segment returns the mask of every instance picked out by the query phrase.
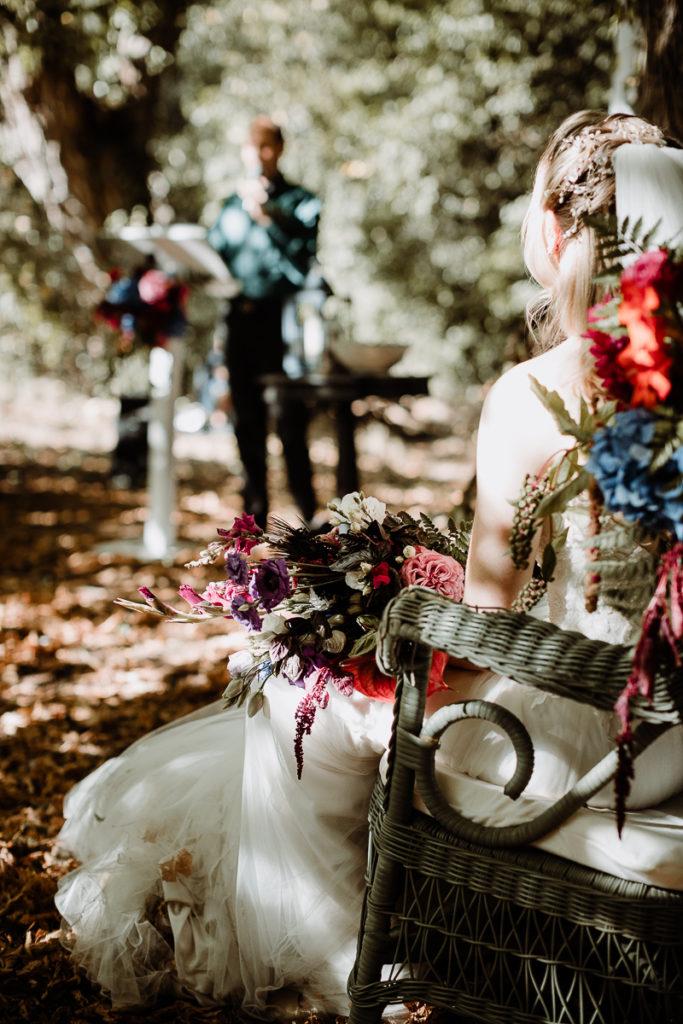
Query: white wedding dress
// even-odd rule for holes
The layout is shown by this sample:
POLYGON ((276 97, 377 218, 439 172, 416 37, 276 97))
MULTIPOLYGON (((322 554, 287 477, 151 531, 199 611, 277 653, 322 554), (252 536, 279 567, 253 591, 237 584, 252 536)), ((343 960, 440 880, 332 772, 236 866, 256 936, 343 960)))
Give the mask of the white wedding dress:
MULTIPOLYGON (((148 735, 119 757, 105 763, 69 793, 59 845, 83 864, 61 881, 56 903, 65 921, 65 941, 89 976, 109 992, 116 1007, 147 1002, 163 994, 185 992, 201 1001, 230 1000, 252 1014, 267 1016, 272 993, 293 986, 320 1012, 347 1014, 346 983, 355 955, 366 856, 368 800, 389 735, 392 706, 356 694, 351 700, 332 691, 328 708, 319 711, 310 736, 305 737, 303 779, 297 780, 293 746, 294 712, 302 692, 278 678, 267 683, 268 711, 247 719, 242 710, 223 710, 221 702, 148 735), (165 900, 168 918, 158 912, 165 900)), ((485 673, 477 681, 478 695, 502 701, 528 723, 539 751, 530 793, 542 796, 563 792, 590 762, 611 748, 614 732, 614 717, 485 673), (541 727, 534 726, 532 711, 540 714, 541 727)), ((583 611, 583 530, 572 522, 545 613, 558 624, 617 642, 634 637, 634 623, 613 609, 601 608, 591 616, 583 611)), ((443 753, 459 769, 492 782, 505 782, 510 773, 508 748, 490 728, 469 743, 457 728, 448 731, 443 753)), ((655 744, 667 743, 667 774, 639 763, 636 784, 638 803, 653 804, 683 787, 683 730, 678 727, 655 744)))

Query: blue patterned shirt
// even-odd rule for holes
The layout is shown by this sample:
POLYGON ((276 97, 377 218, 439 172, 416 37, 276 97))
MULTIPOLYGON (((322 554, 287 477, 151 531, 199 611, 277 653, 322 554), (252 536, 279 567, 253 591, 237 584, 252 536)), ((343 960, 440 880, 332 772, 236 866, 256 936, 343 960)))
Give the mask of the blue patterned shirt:
POLYGON ((271 218, 267 225, 257 224, 247 213, 239 196, 235 193, 227 199, 216 223, 209 231, 208 241, 222 258, 233 276, 242 283, 242 293, 246 298, 260 299, 287 295, 302 287, 316 251, 317 232, 321 206, 319 199, 301 186, 290 184, 279 174, 268 186, 268 199, 263 208, 265 213, 271 218))

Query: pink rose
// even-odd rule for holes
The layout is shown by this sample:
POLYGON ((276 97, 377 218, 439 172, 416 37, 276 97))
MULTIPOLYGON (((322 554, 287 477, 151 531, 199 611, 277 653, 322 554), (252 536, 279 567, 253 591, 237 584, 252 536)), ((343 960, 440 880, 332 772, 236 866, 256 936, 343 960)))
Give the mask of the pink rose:
POLYGON ((216 606, 229 610, 236 596, 241 596, 246 597, 248 593, 247 588, 238 586, 230 581, 210 582, 202 594, 202 599, 216 606))
POLYGON ((143 274, 139 280, 138 285, 138 289, 140 297, 144 303, 151 305, 155 305, 160 303, 167 298, 169 292, 172 286, 172 283, 163 272, 152 269, 143 274))
POLYGON ((416 554, 405 561, 401 569, 401 580, 406 586, 416 585, 431 589, 457 601, 461 601, 463 596, 464 576, 464 569, 456 559, 418 545, 416 549, 416 554))
POLYGON ((246 597, 248 593, 247 588, 236 586, 228 580, 214 583, 209 583, 205 591, 200 594, 189 585, 183 584, 179 587, 178 592, 181 597, 194 607, 206 602, 215 606, 230 610, 233 601, 237 595, 246 597))

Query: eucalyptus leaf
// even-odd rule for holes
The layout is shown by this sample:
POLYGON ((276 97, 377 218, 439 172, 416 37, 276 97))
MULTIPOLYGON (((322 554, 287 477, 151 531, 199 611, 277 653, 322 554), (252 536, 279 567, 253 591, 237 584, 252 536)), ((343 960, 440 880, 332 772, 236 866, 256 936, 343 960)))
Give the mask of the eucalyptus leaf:
POLYGON ((580 441, 590 441, 593 432, 584 429, 569 414, 563 401, 559 394, 544 387, 533 375, 529 375, 529 380, 533 391, 553 416, 562 434, 567 434, 575 437, 580 441))
POLYGON ((671 493, 674 494, 680 489, 683 479, 683 475, 678 474, 671 479, 671 480, 667 482, 666 486, 662 487, 661 490, 663 494, 667 494, 671 493))
POLYGON ((557 558, 556 551, 551 541, 545 547, 543 551, 541 563, 541 573, 543 578, 547 583, 552 580, 554 571, 556 566, 557 558))
POLYGON ((379 627, 380 620, 378 616, 369 614, 361 614, 356 617, 356 621, 365 629, 371 629, 375 630, 379 627))
POLYGON ((373 553, 367 549, 360 549, 360 550, 349 553, 341 557, 331 564, 330 568, 340 573, 349 571, 359 567, 362 562, 373 562, 373 553))
POLYGON ((370 652, 375 649, 377 642, 377 632, 374 630, 363 635, 354 642, 349 653, 349 657, 356 657, 370 652))
POLYGON ((238 677, 231 680, 224 692, 223 696, 226 701, 233 702, 244 689, 247 685, 245 681, 242 677, 238 677))
POLYGON ((595 426, 598 427, 606 426, 613 417, 616 411, 617 405, 616 401, 611 400, 602 404, 595 413, 595 426))
POLYGON ((535 516, 538 519, 542 519, 551 514, 562 511, 566 508, 569 502, 588 487, 591 477, 587 471, 581 470, 576 476, 544 497, 538 505, 535 516))
POLYGON ((580 405, 580 410, 579 423, 580 427, 583 431, 592 433, 594 429, 594 416, 584 398, 581 396, 580 405))
POLYGON ((564 529, 554 535, 550 543, 551 543, 555 551, 557 552, 563 548, 566 544, 568 536, 568 527, 565 527, 564 529))
POLYGON ((253 693, 250 697, 247 707, 247 714, 249 718, 253 717, 263 708, 265 700, 265 696, 262 689, 260 689, 253 693))
POLYGON ((565 484, 576 475, 580 468, 579 459, 580 449, 577 445, 564 454, 554 469, 554 473, 551 477, 551 481, 553 489, 565 484))
POLYGON ((673 438, 666 441, 656 453, 653 457, 650 464, 649 469, 650 474, 653 474, 664 467, 669 461, 674 453, 680 446, 680 444, 677 438, 673 438))

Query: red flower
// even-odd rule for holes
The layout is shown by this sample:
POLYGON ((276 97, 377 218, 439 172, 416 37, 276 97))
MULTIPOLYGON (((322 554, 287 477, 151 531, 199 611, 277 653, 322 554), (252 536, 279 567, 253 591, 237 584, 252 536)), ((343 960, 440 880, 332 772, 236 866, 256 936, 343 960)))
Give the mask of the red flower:
POLYGON ((241 517, 236 517, 232 528, 228 530, 220 528, 216 531, 225 542, 234 541, 234 544, 226 543, 226 548, 234 547, 237 552, 244 551, 247 555, 256 546, 262 542, 263 530, 256 524, 254 515, 244 513, 241 517))
MULTIPOLYGON (((650 288, 655 291, 657 295, 667 301, 671 301, 676 293, 681 272, 680 264, 676 264, 669 260, 669 255, 666 249, 646 251, 639 256, 632 265, 623 271, 621 277, 621 288, 623 296, 628 302, 636 292, 644 293, 650 288)), ((658 308, 658 301, 653 308, 658 308)))
POLYGON ((648 288, 643 295, 643 305, 625 301, 619 306, 619 320, 628 330, 629 342, 616 357, 617 362, 624 370, 626 378, 633 386, 633 393, 630 403, 631 407, 640 405, 649 408, 665 400, 672 388, 668 373, 673 361, 666 343, 666 325, 661 317, 648 315, 646 303, 659 302, 659 298, 653 289, 648 288))
MULTIPOLYGON (((615 399, 622 405, 628 405, 632 399, 633 388, 627 377, 626 371, 617 360, 618 355, 626 346, 628 342, 627 335, 615 337, 599 329, 589 328, 584 335, 592 341, 590 352, 594 359, 596 372, 609 396, 615 399)), ((590 320, 592 310, 589 310, 588 320, 590 320)))
POLYGON ((654 311, 661 310, 663 298, 666 302, 673 295, 680 270, 670 262, 666 249, 644 252, 621 276, 622 301, 619 306, 619 320, 628 330, 628 343, 618 354, 616 359, 633 388, 630 405, 650 408, 666 399, 671 390, 669 371, 673 361, 667 343, 669 328, 665 317, 654 311))
POLYGON ((389 564, 384 560, 372 569, 372 585, 374 590, 375 590, 382 586, 391 582, 391 578, 389 572, 389 564))
MULTIPOLYGON (((353 689, 366 696, 379 700, 389 702, 393 701, 396 683, 395 679, 382 673, 376 664, 375 653, 371 652, 365 655, 348 659, 341 662, 341 667, 353 676, 353 689)), ((445 689, 446 685, 443 681, 443 675, 448 659, 448 655, 440 651, 434 651, 427 692, 428 695, 445 689)))
POLYGON ((168 308, 166 301, 173 286, 174 282, 170 279, 163 272, 154 269, 150 269, 141 276, 138 282, 138 289, 141 300, 150 305, 158 306, 168 308))

